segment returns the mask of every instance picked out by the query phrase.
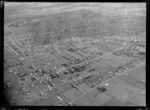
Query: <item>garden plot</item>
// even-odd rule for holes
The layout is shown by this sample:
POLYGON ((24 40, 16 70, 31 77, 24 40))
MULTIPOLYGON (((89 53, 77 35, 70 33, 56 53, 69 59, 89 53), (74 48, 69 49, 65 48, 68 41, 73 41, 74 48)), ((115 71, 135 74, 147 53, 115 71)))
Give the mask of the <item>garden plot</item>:
POLYGON ((82 91, 86 93, 87 92, 91 89, 91 88, 84 83, 83 83, 79 85, 78 84, 78 88, 82 91))
POLYGON ((64 93, 63 94, 65 97, 71 101, 72 101, 78 98, 82 95, 83 95, 83 93, 77 89, 76 88, 72 88, 74 89, 71 89, 67 91, 64 93))
POLYGON ((74 88, 71 84, 67 83, 65 84, 64 84, 61 86, 57 88, 57 91, 60 93, 64 93, 69 90, 73 88, 74 88))

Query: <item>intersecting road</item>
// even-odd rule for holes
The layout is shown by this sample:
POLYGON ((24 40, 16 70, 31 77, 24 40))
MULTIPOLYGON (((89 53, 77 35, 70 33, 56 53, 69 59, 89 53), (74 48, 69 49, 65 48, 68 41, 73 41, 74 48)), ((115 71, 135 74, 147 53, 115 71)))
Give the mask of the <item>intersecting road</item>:
POLYGON ((142 65, 144 65, 142 64, 144 63, 140 64, 133 68, 120 74, 118 74, 111 78, 97 85, 90 90, 86 93, 85 93, 76 99, 69 103, 70 104, 71 104, 78 100, 82 97, 86 95, 86 94, 90 92, 99 86, 106 83, 107 82, 117 77, 118 76, 119 76, 128 72, 142 65))
MULTIPOLYGON (((78 65, 84 64, 84 63, 98 59, 109 55, 117 51, 122 49, 126 46, 128 45, 125 45, 121 47, 120 48, 115 50, 115 51, 109 53, 102 56, 101 56, 88 60, 84 62, 82 62, 78 64, 76 64, 63 70, 59 70, 58 72, 65 71, 65 70, 75 66, 78 65)), ((112 79, 120 75, 122 75, 120 74, 119 74, 115 76, 97 85, 89 91, 85 93, 84 91, 83 94, 84 95, 82 95, 76 99, 71 102, 69 102, 70 105, 81 98, 82 97, 97 87, 112 79)), ((9 50, 22 64, 27 67, 31 70, 33 70, 29 68, 28 65, 27 65, 22 61, 15 55, 13 50, 5 44, 5 45, 9 50)), ((70 81, 72 81, 76 78, 72 78, 74 79, 65 82, 57 86, 53 87, 52 86, 50 90, 53 89, 57 88, 63 85, 63 84, 70 83, 72 82, 70 81)), ((43 81, 47 86, 51 86, 44 80, 42 79, 44 78, 42 78, 38 75, 34 73, 37 77, 38 76, 39 79, 40 77, 41 81, 43 81)), ((123 73, 122 74, 123 74, 127 72, 132 70, 133 69, 137 67, 135 67, 123 73)), ((23 84, 27 87, 25 84, 25 83, 23 84)))
MULTIPOLYGON (((126 45, 125 45, 121 47, 120 48, 115 50, 115 51, 109 53, 102 56, 99 56, 95 58, 87 60, 87 61, 76 64, 62 70, 57 71, 57 72, 61 72, 66 70, 75 66, 84 64, 84 63, 88 62, 101 58, 109 55, 113 53, 118 51, 119 50, 123 49, 126 45)), ((22 61, 15 55, 13 50, 6 44, 3 45, 8 48, 11 53, 20 61, 23 65, 29 69, 31 70, 33 69, 30 69, 31 68, 22 61)), ((53 87, 51 88, 53 89, 59 87, 64 84, 70 82, 74 80, 73 78, 72 80, 70 80, 60 84, 60 85, 53 87)), ((42 79, 39 75, 36 74, 34 75, 38 76, 41 80, 42 81, 48 86, 50 86, 44 79, 43 81, 43 77, 42 79)), ((126 42, 125 44, 127 44, 126 42)))

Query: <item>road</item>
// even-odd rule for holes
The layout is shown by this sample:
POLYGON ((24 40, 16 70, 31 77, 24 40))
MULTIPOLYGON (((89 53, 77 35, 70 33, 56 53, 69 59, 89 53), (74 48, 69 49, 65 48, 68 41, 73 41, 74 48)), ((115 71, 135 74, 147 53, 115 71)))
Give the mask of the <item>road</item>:
MULTIPOLYGON (((65 71, 65 70, 75 66, 78 65, 84 64, 84 63, 98 59, 109 55, 112 54, 112 53, 122 49, 127 45, 123 45, 125 46, 118 48, 120 49, 116 49, 115 51, 109 53, 102 56, 97 57, 84 62, 82 62, 78 64, 72 65, 74 66, 69 67, 64 70, 60 70, 57 72, 65 71)), ((83 95, 71 102, 68 104, 71 104, 76 101, 78 100, 85 95, 100 85, 101 85, 110 80, 120 75, 122 74, 118 74, 119 75, 114 76, 114 77, 107 80, 97 85, 89 91, 86 93, 80 90, 77 86, 76 88, 78 89, 82 92, 83 92, 83 95)), ((28 65, 27 65, 18 58, 7 45, 5 45, 9 50, 22 64, 27 67, 31 70, 33 70, 29 68, 28 65)), ((73 79, 60 84, 60 85, 53 87, 50 88, 50 90, 57 88, 63 85, 63 84, 70 83, 76 78, 73 78, 73 79)), ((43 80, 40 76, 34 73, 36 77, 37 75, 39 79, 40 77, 40 80, 44 82, 47 86, 50 86, 47 82, 43 80)), ((135 68, 137 67, 135 67, 129 70, 130 71, 135 68)), ((129 71, 127 71, 123 73, 121 73, 123 74, 127 72, 129 71)), ((24 82, 24 84, 27 88, 27 84, 26 86, 24 82)))
MULTIPOLYGON (((30 69, 31 68, 27 66, 29 65, 27 65, 18 58, 12 51, 12 49, 11 49, 6 45, 4 44, 9 50, 12 54, 13 56, 14 54, 14 58, 15 56, 18 61, 19 61, 26 67, 30 70, 32 71, 34 70, 30 69)), ((48 86, 50 86, 47 82, 43 80, 40 76, 34 73, 36 77, 37 75, 39 79, 40 77, 41 81, 42 81, 48 86)))
MULTIPOLYGON (((87 61, 76 64, 62 70, 57 71, 57 73, 60 72, 64 71, 75 66, 84 64, 84 63, 88 62, 101 58, 109 55, 119 50, 123 49, 126 45, 125 45, 121 47, 120 48, 115 50, 115 51, 109 53, 102 56, 99 56, 95 58, 87 60, 87 61)), ((30 70, 32 71, 32 69, 29 69, 31 68, 22 61, 14 54, 12 49, 8 46, 5 44, 3 45, 6 46, 10 51, 17 59, 18 60, 26 67, 30 70)), ((53 87, 50 88, 53 89, 54 89, 63 85, 64 84, 68 83, 74 80, 76 78, 73 78, 73 79, 60 84, 60 85, 53 87)), ((36 77, 37 75, 41 80, 42 81, 48 86, 50 86, 47 82, 42 79, 44 78, 42 78, 38 75, 34 73, 36 77)), ((47 76, 48 76, 48 75, 47 74, 47 76)))
POLYGON ((133 68, 127 71, 120 74, 118 74, 111 78, 97 85, 86 93, 85 93, 73 101, 69 103, 70 105, 81 98, 81 97, 85 96, 85 95, 93 90, 99 86, 106 83, 107 82, 117 77, 130 71, 142 65, 144 65, 142 64, 144 63, 140 64, 133 68))
MULTIPOLYGON (((83 64, 87 62, 92 61, 96 59, 98 59, 108 55, 112 54, 112 53, 124 48, 126 45, 124 45, 124 46, 118 49, 117 49, 114 51, 110 53, 106 54, 102 56, 97 57, 84 62, 77 64, 74 65, 67 68, 63 70, 58 71, 58 72, 65 71, 65 70, 73 67, 78 65, 83 64)), ((61 85, 56 86, 51 89, 53 89, 57 88, 63 85, 64 84, 72 82, 75 78, 73 78, 73 79, 60 84, 61 85)), ((79 77, 80 77, 80 76, 79 75, 79 77)))
POLYGON ((119 48, 120 49, 116 49, 115 51, 109 53, 102 56, 99 56, 95 58, 91 59, 88 60, 80 63, 76 64, 64 69, 58 71, 56 72, 61 72, 73 67, 79 65, 81 65, 88 62, 101 58, 109 55, 113 53, 118 51, 119 50, 123 49, 123 48, 127 46, 125 44, 124 46, 119 48))

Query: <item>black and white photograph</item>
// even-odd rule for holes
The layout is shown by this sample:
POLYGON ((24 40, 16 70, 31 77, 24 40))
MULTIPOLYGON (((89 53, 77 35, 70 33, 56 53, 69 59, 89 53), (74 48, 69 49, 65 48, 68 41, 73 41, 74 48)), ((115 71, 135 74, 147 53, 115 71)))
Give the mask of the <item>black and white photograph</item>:
POLYGON ((112 106, 123 106, 133 107, 146 106, 146 2, 4 2, 4 43, 3 47, 4 51, 3 63, 4 62, 3 68, 4 84, 4 95, 7 101, 10 106, 88 106, 97 106, 101 107, 112 106))

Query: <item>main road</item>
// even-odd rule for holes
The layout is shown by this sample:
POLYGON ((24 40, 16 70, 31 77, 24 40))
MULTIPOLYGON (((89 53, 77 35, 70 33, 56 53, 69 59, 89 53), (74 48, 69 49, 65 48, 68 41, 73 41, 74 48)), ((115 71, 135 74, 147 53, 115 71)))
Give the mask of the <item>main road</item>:
POLYGON ((120 74, 115 75, 114 77, 110 78, 107 80, 97 85, 90 90, 86 93, 85 93, 76 99, 69 103, 71 105, 73 105, 71 104, 78 100, 82 97, 86 95, 86 94, 90 92, 99 86, 106 83, 107 82, 117 77, 130 71, 144 64, 142 63, 143 64, 139 64, 135 67, 131 69, 120 74))
MULTIPOLYGON (((126 47, 127 42, 126 44, 125 42, 125 45, 117 49, 112 52, 109 53, 102 56, 99 56, 95 58, 91 59, 88 60, 80 63, 76 64, 64 69, 57 71, 57 73, 64 71, 75 66, 84 64, 84 63, 88 62, 101 58, 109 55, 122 49, 125 47, 126 47)), ((60 84, 60 85, 53 87, 51 87, 50 86, 46 81, 37 74, 34 73, 36 77, 37 75, 39 79, 40 77, 41 81, 42 81, 49 87, 50 87, 50 89, 50 90, 61 86, 62 85, 66 83, 68 83, 74 80, 76 78, 73 78, 73 79, 60 84)), ((32 71, 34 70, 30 69, 31 68, 22 61, 15 55, 13 50, 6 44, 4 42, 4 46, 8 48, 9 50, 17 59, 18 60, 26 67, 30 70, 32 71)), ((47 76, 49 75, 45 76, 45 77, 49 77, 47 76)))
MULTIPOLYGON (((14 54, 12 49, 8 46, 5 44, 4 45, 5 47, 9 49, 9 50, 12 54, 12 56, 13 54, 15 58, 19 61, 26 67, 30 70, 32 71, 34 70, 30 69, 31 68, 22 61, 14 54)), ((38 75, 34 73, 36 77, 37 75, 39 79, 40 77, 41 81, 43 81, 48 87, 51 86, 38 75)))
MULTIPOLYGON (((99 56, 95 58, 88 60, 84 62, 82 62, 78 64, 76 64, 67 68, 66 68, 63 70, 56 71, 58 72, 65 71, 67 69, 71 68, 75 66, 84 64, 84 63, 88 62, 101 58, 109 55, 115 52, 117 52, 117 51, 122 49, 128 45, 125 45, 121 47, 120 48, 115 50, 115 51, 109 53, 102 56, 99 56)), ((50 87, 50 88, 47 89, 51 90, 57 88, 67 83, 71 83, 75 78, 73 78, 73 79, 60 84, 60 85, 53 87, 51 87, 50 86, 46 81, 38 75, 34 73, 36 77, 37 75, 39 79, 40 77, 40 80, 44 82, 48 87, 50 87)), ((89 91, 87 93, 83 92, 83 95, 82 95, 78 98, 71 102, 68 102, 70 105, 74 102, 78 100, 85 95, 100 85, 101 85, 110 80, 120 75, 120 74, 119 74, 115 76, 97 85, 89 91)), ((32 70, 33 69, 30 69, 31 68, 27 65, 16 56, 13 52, 10 47, 8 47, 5 43, 5 45, 14 56, 25 66, 29 69, 32 70)), ((125 72, 121 74, 123 74, 127 72, 125 72)), ((27 87, 25 84, 25 83, 23 84, 27 87)), ((128 70, 130 71, 133 69, 128 70)), ((78 87, 77 88, 80 90, 78 87)), ((125 44, 127 44, 126 42, 125 44)))

